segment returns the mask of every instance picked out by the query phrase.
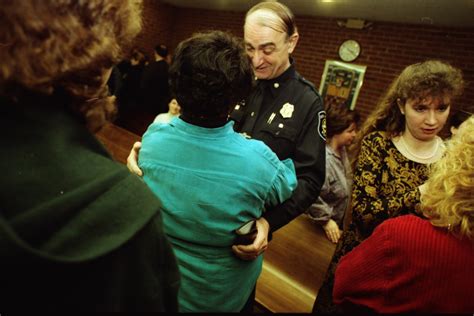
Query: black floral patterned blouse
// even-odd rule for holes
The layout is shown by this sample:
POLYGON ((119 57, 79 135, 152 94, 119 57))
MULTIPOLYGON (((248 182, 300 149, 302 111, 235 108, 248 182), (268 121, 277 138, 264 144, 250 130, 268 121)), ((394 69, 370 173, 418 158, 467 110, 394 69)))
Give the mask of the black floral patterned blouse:
POLYGON ((352 229, 355 228, 360 238, 364 239, 368 237, 378 225, 386 219, 413 212, 420 198, 418 187, 427 180, 428 172, 428 166, 408 159, 400 153, 386 133, 377 131, 369 134, 363 139, 354 176, 354 182, 352 194, 352 229))
POLYGON ((372 233, 374 229, 386 219, 409 213, 415 213, 415 206, 420 199, 418 187, 426 181, 428 176, 428 165, 412 161, 401 154, 384 131, 376 131, 367 135, 362 142, 356 168, 354 172, 352 195, 352 221, 347 230, 344 231, 328 269, 324 282, 318 293, 313 312, 324 313, 342 312, 332 303, 332 292, 336 267, 339 259, 358 245, 372 233))

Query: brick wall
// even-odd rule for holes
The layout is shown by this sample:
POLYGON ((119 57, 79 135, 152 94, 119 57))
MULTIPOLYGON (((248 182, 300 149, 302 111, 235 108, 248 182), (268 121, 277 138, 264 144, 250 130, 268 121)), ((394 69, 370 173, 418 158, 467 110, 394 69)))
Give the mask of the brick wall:
POLYGON ((176 16, 178 12, 175 8, 169 5, 161 3, 155 0, 143 0, 143 31, 136 37, 135 45, 143 51, 149 58, 153 58, 154 54, 154 47, 159 44, 165 44, 171 49, 173 47, 172 42, 174 33, 176 16))
MULTIPOLYGON (((456 104, 460 106, 474 108, 474 28, 450 28, 427 25, 415 25, 380 22, 374 22, 370 28, 362 30, 342 28, 338 26, 335 19, 304 16, 296 16, 300 34, 300 41, 294 53, 297 70, 319 89, 320 83, 326 59, 338 59, 338 50, 340 43, 347 39, 356 39, 361 44, 361 56, 353 63, 367 66, 362 88, 357 100, 356 108, 364 119, 374 107, 390 83, 406 65, 432 58, 442 59, 463 70, 467 85, 464 95, 456 104)), ((147 50, 153 47, 157 40, 168 44, 171 50, 182 40, 199 30, 212 29, 227 30, 238 36, 243 36, 243 28, 244 12, 227 12, 197 9, 182 9, 163 4, 156 0, 149 0, 145 2, 146 8, 144 16, 145 22, 144 32, 139 36, 137 44, 147 50)))

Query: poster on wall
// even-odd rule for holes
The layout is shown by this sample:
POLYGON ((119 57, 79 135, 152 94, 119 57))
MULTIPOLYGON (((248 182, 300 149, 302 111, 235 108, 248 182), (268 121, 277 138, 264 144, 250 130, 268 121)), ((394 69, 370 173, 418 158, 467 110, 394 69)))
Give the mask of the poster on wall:
POLYGON ((319 91, 325 102, 345 102, 351 110, 354 110, 357 98, 363 82, 363 78, 366 70, 366 66, 345 63, 333 60, 326 60, 325 66, 320 86, 319 91))

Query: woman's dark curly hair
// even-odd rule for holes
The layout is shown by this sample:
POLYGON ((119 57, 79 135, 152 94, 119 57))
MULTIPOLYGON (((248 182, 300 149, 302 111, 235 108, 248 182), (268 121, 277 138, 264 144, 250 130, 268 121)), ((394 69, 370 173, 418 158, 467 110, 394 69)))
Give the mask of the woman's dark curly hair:
POLYGON ((49 95, 59 91, 66 92, 72 100, 70 106, 85 117, 90 129, 95 130, 115 113, 114 99, 108 97, 107 87, 104 83, 108 70, 123 57, 125 51, 129 50, 132 41, 141 29, 141 0, 89 0, 85 1, 69 0, 23 0, 19 1, 5 0, 0 6, 0 95, 12 98, 20 97, 26 90, 49 95))
POLYGON ((226 32, 218 31, 206 31, 208 32, 197 33, 180 43, 175 51, 170 69, 170 78, 171 88, 184 114, 192 117, 208 119, 226 118, 232 107, 247 96, 252 88, 253 80, 253 72, 248 58, 245 53, 242 40, 226 32))
MULTIPOLYGON (((461 70, 452 66, 448 63, 437 60, 430 60, 414 64, 407 66, 393 82, 374 110, 365 121, 360 129, 350 150, 354 155, 353 165, 355 164, 361 145, 363 138, 370 133, 377 130, 386 131, 389 137, 399 136, 405 130, 405 118, 401 113, 398 104, 400 103, 404 104, 409 99, 422 99, 428 96, 437 97, 450 96, 453 100, 462 94, 464 87, 464 82, 461 70)), ((451 104, 452 109, 455 104, 451 104)))

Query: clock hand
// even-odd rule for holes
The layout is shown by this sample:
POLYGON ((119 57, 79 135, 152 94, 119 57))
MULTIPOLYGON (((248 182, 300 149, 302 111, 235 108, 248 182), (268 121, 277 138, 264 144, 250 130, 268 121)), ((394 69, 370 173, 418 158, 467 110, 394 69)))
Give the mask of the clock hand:
POLYGON ((356 55, 356 52, 353 50, 349 48, 346 48, 347 51, 354 55, 356 55))

